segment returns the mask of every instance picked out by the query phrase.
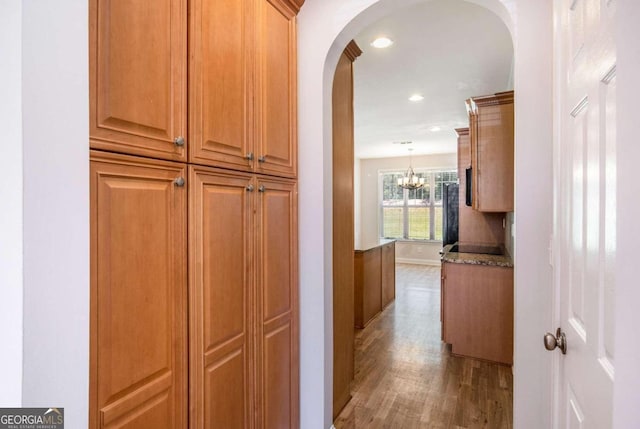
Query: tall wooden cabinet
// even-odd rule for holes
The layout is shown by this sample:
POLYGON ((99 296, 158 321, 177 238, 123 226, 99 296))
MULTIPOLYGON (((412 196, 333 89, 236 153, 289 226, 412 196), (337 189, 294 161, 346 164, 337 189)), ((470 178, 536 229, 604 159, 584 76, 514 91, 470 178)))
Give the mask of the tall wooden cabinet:
POLYGON ((89 0, 90 20, 91 270, 91 325, 90 428, 147 427, 171 429, 217 427, 248 428, 295 428, 299 426, 299 400, 296 142, 296 15, 304 0, 161 0, 151 8, 146 1, 89 0))
POLYGON ((255 161, 257 165, 253 168, 259 173, 290 177, 295 177, 297 172, 297 93, 296 22, 295 17, 298 9, 304 0, 258 0, 257 70, 258 90, 256 96, 258 108, 256 120, 257 128, 255 161))
POLYGON ((251 159, 254 151, 253 121, 254 111, 252 102, 255 90, 254 86, 255 28, 255 0, 191 0, 189 26, 189 144, 189 161, 195 163, 249 171, 253 164, 251 159))
POLYGON ((186 96, 187 86, 187 41, 186 36, 187 0, 160 0, 150 7, 148 2, 139 0, 126 2, 107 0, 89 0, 90 44, 89 58, 90 72, 90 137, 91 147, 96 149, 186 162, 187 102, 186 96))
POLYGON ((271 429, 288 428, 297 428, 299 424, 299 414, 298 405, 299 389, 298 374, 299 370, 297 260, 297 198, 296 183, 287 180, 263 176, 258 176, 256 180, 256 234, 257 238, 256 247, 257 298, 256 313, 258 321, 257 327, 256 382, 258 421, 257 426, 271 429))
POLYGON ((250 0, 219 0, 215 1, 193 0, 190 19, 190 89, 189 108, 190 130, 190 161, 194 163, 294 178, 297 172, 296 117, 296 8, 286 1, 250 0))
POLYGON ((123 427, 181 429, 187 427, 187 363, 186 359, 187 329, 186 251, 187 241, 187 191, 178 179, 185 177, 185 164, 91 151, 90 178, 91 200, 90 205, 91 227, 91 301, 90 428, 123 427))
POLYGON ((346 47, 339 60, 334 77, 332 94, 333 144, 333 338, 333 417, 336 417, 351 398, 350 386, 354 376, 354 118, 353 95, 353 63, 362 52, 355 42, 351 41, 346 47))
POLYGON ((298 418, 297 403, 298 398, 297 253, 296 184, 291 180, 237 173, 193 165, 190 169, 190 296, 191 306, 190 331, 191 391, 192 427, 265 427, 269 428, 296 427, 298 418))
POLYGON ((191 166, 190 171, 189 241, 190 253, 189 269, 190 285, 190 368, 191 427, 211 426, 214 422, 217 427, 250 427, 254 399, 253 378, 255 317, 251 311, 255 306, 255 281, 252 268, 255 240, 252 233, 254 222, 252 195, 246 191, 252 181, 251 175, 243 175, 191 166))

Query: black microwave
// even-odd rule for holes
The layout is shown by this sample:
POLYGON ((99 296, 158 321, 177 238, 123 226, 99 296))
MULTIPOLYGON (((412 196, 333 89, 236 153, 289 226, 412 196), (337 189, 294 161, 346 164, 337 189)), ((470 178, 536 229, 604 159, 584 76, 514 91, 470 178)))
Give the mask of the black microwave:
POLYGON ((465 202, 466 206, 472 206, 472 168, 468 167, 465 172, 466 174, 465 198, 465 202))

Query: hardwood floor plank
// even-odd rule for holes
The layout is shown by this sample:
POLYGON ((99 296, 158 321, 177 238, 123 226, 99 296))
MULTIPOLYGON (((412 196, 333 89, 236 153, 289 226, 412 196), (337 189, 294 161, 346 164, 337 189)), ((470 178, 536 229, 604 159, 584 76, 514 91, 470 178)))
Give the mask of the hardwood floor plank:
POLYGON ((512 429, 512 373, 510 367, 452 355, 450 346, 440 342, 440 267, 398 264, 396 274, 396 301, 388 307, 364 329, 355 331, 355 378, 352 388, 352 398, 334 422, 337 429, 420 428, 444 429, 463 428, 512 429))

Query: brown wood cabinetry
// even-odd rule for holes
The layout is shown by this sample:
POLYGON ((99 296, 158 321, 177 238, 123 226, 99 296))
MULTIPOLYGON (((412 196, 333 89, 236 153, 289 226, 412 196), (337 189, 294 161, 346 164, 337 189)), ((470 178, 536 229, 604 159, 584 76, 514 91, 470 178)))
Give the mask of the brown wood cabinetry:
POLYGON ((297 210, 296 185, 292 181, 192 166, 190 172, 191 191, 190 198, 190 278, 191 321, 190 340, 191 372, 191 427, 265 427, 269 428, 298 427, 298 347, 296 214, 297 210))
POLYGON ((258 321, 257 366, 258 422, 257 427, 276 429, 281 428, 297 428, 299 424, 298 402, 299 398, 298 302, 297 239, 297 194, 295 182, 269 177, 258 177, 256 185, 257 231, 256 253, 257 273, 257 317, 258 321))
POLYGON ((333 341, 333 413, 334 419, 351 398, 350 389, 354 374, 354 201, 354 128, 353 93, 353 62, 362 52, 352 40, 340 57, 334 77, 332 98, 333 130, 333 341))
POLYGON ((382 307, 381 293, 382 289, 381 280, 381 268, 380 266, 381 254, 380 246, 366 251, 356 251, 354 263, 355 269, 355 327, 359 328, 363 328, 381 311, 382 307))
POLYGON ((355 315, 355 326, 362 329, 395 298, 395 242, 391 242, 366 250, 356 250, 354 259, 355 315))
POLYGON ((472 178, 472 203, 474 209, 485 212, 511 212, 514 208, 514 106, 513 90, 488 96, 474 97, 467 101, 467 108, 469 112, 472 178))
POLYGON ((206 427, 253 428, 297 428, 299 424, 299 393, 296 150, 296 15, 305 0, 161 0, 150 7, 146 1, 89 0, 90 22, 91 271, 91 335, 90 428, 132 427, 136 428, 199 429, 206 427))
POLYGON ((187 297, 186 252, 187 238, 186 187, 175 184, 176 179, 185 177, 185 165, 176 163, 92 151, 90 168, 91 263, 90 428, 128 427, 147 427, 173 429, 187 428, 187 297))
POLYGON ((186 144, 180 145, 178 138, 186 139, 187 126, 186 109, 187 73, 186 39, 187 4, 186 0, 163 0, 150 7, 145 1, 129 1, 89 0, 90 35, 90 143, 92 148, 172 160, 186 161, 186 144))
POLYGON ((297 98, 296 33, 296 14, 299 7, 290 0, 258 0, 258 29, 257 70, 258 82, 256 120, 258 127, 256 150, 256 172, 295 178, 297 171, 297 127, 296 102, 297 98))
POLYGON ((443 340, 452 345, 452 353, 511 365, 513 361, 513 268, 444 262, 442 279, 443 307, 443 340))
POLYGON ((470 141, 469 128, 455 129, 458 136, 458 158, 459 196, 459 243, 467 243, 493 245, 501 245, 504 241, 505 232, 502 225, 504 217, 504 213, 485 213, 475 210, 471 207, 466 205, 465 191, 466 187, 466 176, 465 171, 471 164, 471 146, 470 141))
POLYGON ((255 308, 255 282, 251 267, 255 239, 252 233, 254 222, 252 206, 253 195, 247 192, 247 186, 252 183, 252 176, 191 167, 190 176, 189 238, 190 256, 190 355, 191 427, 249 427, 252 419, 254 343, 253 339, 255 318, 251 310, 255 308))
POLYGON ((382 310, 395 300, 395 241, 381 246, 381 304, 382 310))
POLYGON ((295 178, 297 161, 296 74, 296 14, 298 9, 286 1, 250 0, 222 0, 212 1, 194 0, 190 13, 190 95, 189 104, 190 126, 190 161, 194 163, 295 178))
POLYGON ((195 163, 249 171, 253 164, 250 155, 253 151, 254 136, 253 113, 254 76, 253 67, 254 62, 255 0, 192 0, 190 4, 189 37, 190 66, 189 87, 189 161, 195 163))
POLYGON ((186 0, 165 0, 152 9, 140 1, 122 3, 103 0, 90 0, 91 148, 179 161, 188 160, 193 163, 286 177, 295 177, 297 172, 297 136, 296 15, 303 1, 290 0, 215 0, 211 1, 195 0, 189 4, 189 19, 186 0), (189 122, 189 135, 187 135, 187 103, 189 122), (189 53, 189 71, 187 75, 187 49, 189 53))

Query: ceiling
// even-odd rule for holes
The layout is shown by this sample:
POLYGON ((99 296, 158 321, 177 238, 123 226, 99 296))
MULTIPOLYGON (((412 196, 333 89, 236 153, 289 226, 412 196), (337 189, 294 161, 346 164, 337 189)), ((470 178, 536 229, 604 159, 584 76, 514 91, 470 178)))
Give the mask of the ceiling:
POLYGON ((373 158, 407 156, 409 147, 413 148, 413 155, 456 152, 456 136, 454 128, 466 127, 468 123, 464 101, 471 96, 484 95, 512 89, 513 49, 510 33, 499 17, 483 7, 461 0, 431 0, 399 11, 382 19, 368 27, 355 38, 363 53, 354 64, 355 158, 373 158), (372 40, 382 36, 392 39, 394 44, 385 50, 370 46, 372 40), (414 94, 424 95, 424 101, 412 102, 407 99, 414 94), (412 141, 409 145, 394 144, 394 142, 412 141), (434 127, 440 127, 440 131, 435 131, 434 127))

